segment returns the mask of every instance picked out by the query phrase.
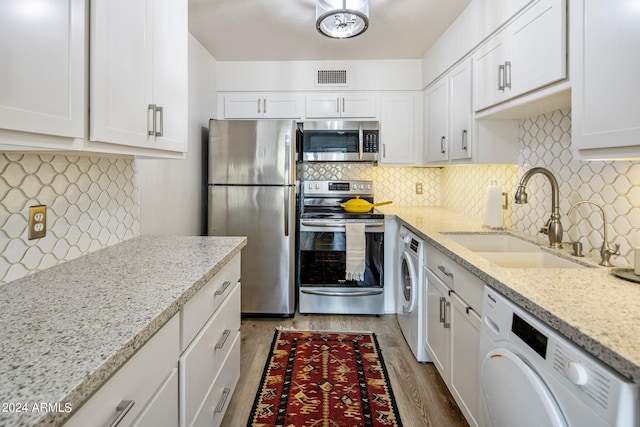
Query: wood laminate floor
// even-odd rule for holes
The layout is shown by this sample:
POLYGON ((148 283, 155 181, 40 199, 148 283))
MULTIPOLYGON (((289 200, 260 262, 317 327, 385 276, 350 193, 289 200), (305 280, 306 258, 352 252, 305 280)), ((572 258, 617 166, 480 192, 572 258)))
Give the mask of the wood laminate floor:
POLYGON ((401 332, 395 315, 391 314, 379 317, 373 316, 333 315, 297 315, 290 319, 274 318, 246 318, 241 321, 241 376, 222 423, 223 427, 246 426, 274 334, 274 330, 278 327, 301 330, 341 332, 373 331, 377 336, 385 362, 404 427, 420 427, 424 426, 443 427, 469 426, 432 363, 417 363, 401 332))

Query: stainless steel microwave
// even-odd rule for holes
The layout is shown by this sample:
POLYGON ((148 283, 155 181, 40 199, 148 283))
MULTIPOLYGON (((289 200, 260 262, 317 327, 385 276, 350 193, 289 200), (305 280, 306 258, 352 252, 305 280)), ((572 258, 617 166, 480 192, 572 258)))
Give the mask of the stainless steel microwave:
POLYGON ((375 121, 307 121, 299 124, 301 139, 300 149, 302 154, 301 159, 308 162, 321 161, 368 162, 377 162, 379 147, 379 123, 375 121))

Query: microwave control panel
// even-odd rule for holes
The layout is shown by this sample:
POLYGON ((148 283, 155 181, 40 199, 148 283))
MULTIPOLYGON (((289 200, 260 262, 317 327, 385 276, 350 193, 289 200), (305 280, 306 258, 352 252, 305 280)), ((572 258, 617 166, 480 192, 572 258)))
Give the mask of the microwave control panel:
POLYGON ((378 153, 378 130, 363 130, 363 152, 368 153, 378 153))

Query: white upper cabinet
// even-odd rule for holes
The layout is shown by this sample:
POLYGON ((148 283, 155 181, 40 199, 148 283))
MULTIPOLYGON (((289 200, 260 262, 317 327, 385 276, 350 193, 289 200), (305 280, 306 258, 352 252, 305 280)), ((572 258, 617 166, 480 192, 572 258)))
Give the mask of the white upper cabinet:
POLYGON ((351 118, 374 119, 378 117, 377 110, 377 97, 375 94, 363 93, 358 94, 335 94, 307 95, 305 113, 307 118, 351 118))
POLYGON ((260 93, 256 94, 224 94, 224 118, 229 119, 257 119, 261 118, 280 119, 302 119, 304 112, 304 103, 302 95, 290 94, 269 94, 260 93))
POLYGON ((583 157, 610 158, 640 156, 640 62, 640 57, 637 53, 640 42, 639 10, 630 2, 599 0, 579 0, 571 3, 571 42, 572 118, 572 147, 578 149, 583 157))
POLYGON ((142 0, 92 0, 91 43, 91 90, 90 139, 94 141, 182 152, 186 151, 188 75, 187 70, 188 53, 187 0, 158 0, 153 2, 142 0))
POLYGON ((380 134, 379 165, 421 165, 420 157, 421 125, 420 117, 421 113, 421 94, 404 93, 400 94, 389 94, 381 95, 380 134))
POLYGON ((451 161, 471 158, 471 145, 473 141, 473 124, 471 104, 472 88, 471 61, 467 59, 461 62, 443 77, 426 90, 425 95, 426 123, 426 163, 451 161))
POLYGON ((74 138, 83 138, 85 130, 85 12, 85 0, 64 0, 44 2, 28 2, 24 0, 3 0, 0 5, 0 129, 60 136, 74 138))
POLYGON ((474 110, 479 111, 504 101, 524 94, 566 78, 566 0, 539 0, 527 9, 506 27, 483 45, 474 54, 474 110))

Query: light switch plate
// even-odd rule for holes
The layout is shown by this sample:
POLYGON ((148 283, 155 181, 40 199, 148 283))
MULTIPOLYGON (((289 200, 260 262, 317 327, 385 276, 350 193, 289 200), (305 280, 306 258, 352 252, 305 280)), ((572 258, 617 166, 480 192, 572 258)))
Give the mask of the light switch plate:
POLYGON ((31 206, 29 209, 29 234, 28 239, 30 240, 45 237, 46 233, 46 205, 39 205, 37 206, 31 206))

